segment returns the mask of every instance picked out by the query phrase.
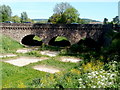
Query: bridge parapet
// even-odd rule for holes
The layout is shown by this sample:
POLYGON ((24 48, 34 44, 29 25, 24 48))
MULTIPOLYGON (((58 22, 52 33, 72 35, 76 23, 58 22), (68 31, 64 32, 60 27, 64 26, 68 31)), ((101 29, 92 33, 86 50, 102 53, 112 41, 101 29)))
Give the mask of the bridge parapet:
POLYGON ((76 29, 83 28, 88 28, 86 29, 91 28, 101 28, 104 26, 101 24, 43 24, 35 23, 37 24, 27 23, 2 23, 0 27, 27 27, 40 28, 68 28, 66 29, 71 28, 73 28, 71 29, 76 28, 76 29))

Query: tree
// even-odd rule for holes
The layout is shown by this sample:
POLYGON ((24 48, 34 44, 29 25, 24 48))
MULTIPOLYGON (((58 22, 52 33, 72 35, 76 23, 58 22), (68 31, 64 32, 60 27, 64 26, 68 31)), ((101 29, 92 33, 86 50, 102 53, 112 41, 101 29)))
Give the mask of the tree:
POLYGON ((64 14, 66 18, 67 19, 65 19, 67 24, 74 22, 78 22, 79 15, 78 11, 74 8, 73 7, 71 8, 66 9, 66 12, 65 10, 64 14))
POLYGON ((60 15, 64 13, 66 10, 66 9, 71 8, 73 7, 68 3, 66 1, 65 3, 61 2, 61 3, 55 5, 55 6, 54 10, 53 8, 54 14, 60 14, 60 15))
POLYGON ((106 18, 105 17, 103 23, 106 24, 108 23, 108 19, 106 18))
POLYGON ((61 15, 59 14, 53 14, 48 20, 48 22, 50 22, 54 24, 58 23, 60 19, 61 15))
POLYGON ((113 18, 113 23, 115 24, 119 24, 120 20, 119 22, 119 16, 115 16, 117 17, 113 18))
POLYGON ((21 22, 20 16, 19 18, 16 14, 15 16, 12 16, 11 21, 19 23, 21 22))
POLYGON ((26 12, 22 12, 21 15, 21 23, 26 22, 27 22, 28 17, 26 12))
POLYGON ((0 6, 0 16, 1 20, 0 21, 2 22, 6 21, 10 21, 11 19, 12 10, 11 10, 10 6, 6 5, 8 6, 4 5, 1 5, 3 6, 0 6))
POLYGON ((76 23, 78 22, 79 14, 77 10, 68 3, 63 3, 63 2, 59 4, 56 4, 55 8, 54 9, 54 14, 50 17, 48 21, 54 23, 54 24, 58 23, 69 24, 73 22, 77 22, 76 23))

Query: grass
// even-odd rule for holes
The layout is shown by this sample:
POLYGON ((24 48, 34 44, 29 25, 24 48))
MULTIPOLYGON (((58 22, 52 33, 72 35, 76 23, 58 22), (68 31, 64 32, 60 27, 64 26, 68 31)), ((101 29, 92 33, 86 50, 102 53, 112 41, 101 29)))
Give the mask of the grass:
POLYGON ((33 79, 38 78, 44 78, 44 76, 45 76, 47 75, 45 74, 50 75, 49 73, 37 71, 37 70, 32 69, 33 66, 38 65, 46 65, 54 67, 64 71, 64 69, 66 73, 67 72, 72 69, 76 67, 77 65, 78 67, 78 64, 72 63, 67 63, 56 60, 60 57, 56 57, 54 58, 50 58, 47 60, 45 60, 34 63, 28 65, 23 67, 19 67, 6 63, 2 62, 2 85, 3 83, 2 87, 5 88, 23 88, 34 87, 28 84, 31 83, 33 79))
POLYGON ((41 72, 33 69, 31 67, 31 69, 27 67, 21 67, 13 66, 13 65, 2 62, 2 85, 3 83, 2 87, 5 88, 24 88, 29 86, 30 85, 26 85, 33 80, 33 78, 43 77, 43 76, 47 74, 45 72, 41 72))
POLYGON ((42 41, 38 36, 34 36, 33 40, 42 41))
POLYGON ((46 65, 54 67, 59 68, 62 70, 64 70, 68 71, 73 68, 74 68, 79 65, 79 64, 67 62, 63 62, 59 61, 59 56, 57 57, 52 58, 54 57, 52 57, 46 60, 41 61, 36 63, 33 63, 27 66, 27 67, 31 67, 37 65, 46 65))
POLYGON ((69 40, 67 38, 62 36, 58 36, 55 40, 56 41, 69 40))
POLYGON ((3 53, 15 53, 16 50, 20 48, 23 48, 23 46, 19 44, 19 43, 14 40, 13 40, 6 36, 0 34, 0 39, 1 37, 0 44, 0 52, 3 53))

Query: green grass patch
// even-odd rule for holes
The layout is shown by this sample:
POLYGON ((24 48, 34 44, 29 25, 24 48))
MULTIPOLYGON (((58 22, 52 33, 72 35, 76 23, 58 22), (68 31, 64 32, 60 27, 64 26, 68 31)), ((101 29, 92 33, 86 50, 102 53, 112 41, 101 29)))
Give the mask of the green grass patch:
POLYGON ((63 70, 63 69, 67 71, 68 71, 73 68, 75 68, 80 64, 76 63, 64 62, 58 60, 59 58, 60 57, 55 57, 54 59, 53 57, 46 60, 40 61, 39 62, 33 63, 27 66, 30 67, 37 65, 46 65, 54 67, 59 68, 63 70))
POLYGON ((21 45, 16 41, 12 39, 11 38, 4 35, 1 35, 0 33, 0 39, 1 37, 0 44, 0 52, 3 53, 14 53, 17 49, 22 48, 24 47, 21 45))
POLYGON ((42 41, 38 36, 34 36, 33 40, 42 41))
POLYGON ((56 41, 69 40, 67 38, 62 36, 58 36, 55 40, 56 41))
POLYGON ((7 63, 0 62, 1 63, 2 63, 2 87, 5 88, 24 88, 29 87, 28 83, 32 81, 33 78, 43 77, 43 76, 47 74, 45 72, 41 72, 33 69, 31 67, 31 69, 27 67, 23 66, 25 67, 18 67, 7 63))

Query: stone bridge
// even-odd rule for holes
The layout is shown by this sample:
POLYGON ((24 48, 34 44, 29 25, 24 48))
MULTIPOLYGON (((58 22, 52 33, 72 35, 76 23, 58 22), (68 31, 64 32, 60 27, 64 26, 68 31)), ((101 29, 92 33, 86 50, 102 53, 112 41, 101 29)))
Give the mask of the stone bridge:
MULTIPOLYGON (((63 24, 65 25, 61 24, 36 24, 38 23, 34 24, 30 24, 14 23, 2 23, 2 25, 0 27, 1 29, 0 30, 2 33, 3 34, 8 36, 21 43, 22 45, 22 40, 26 37, 30 35, 35 35, 41 38, 43 43, 47 45, 49 44, 50 40, 58 36, 63 36, 67 38, 71 45, 77 43, 82 39, 86 38, 90 38, 97 42, 99 45, 103 45, 104 44, 106 40, 105 37, 105 33, 112 29, 112 26, 110 25, 93 24, 63 24)), ((27 38, 29 40, 30 38, 31 37, 27 38)), ((32 36, 31 38, 33 38, 32 36)))

